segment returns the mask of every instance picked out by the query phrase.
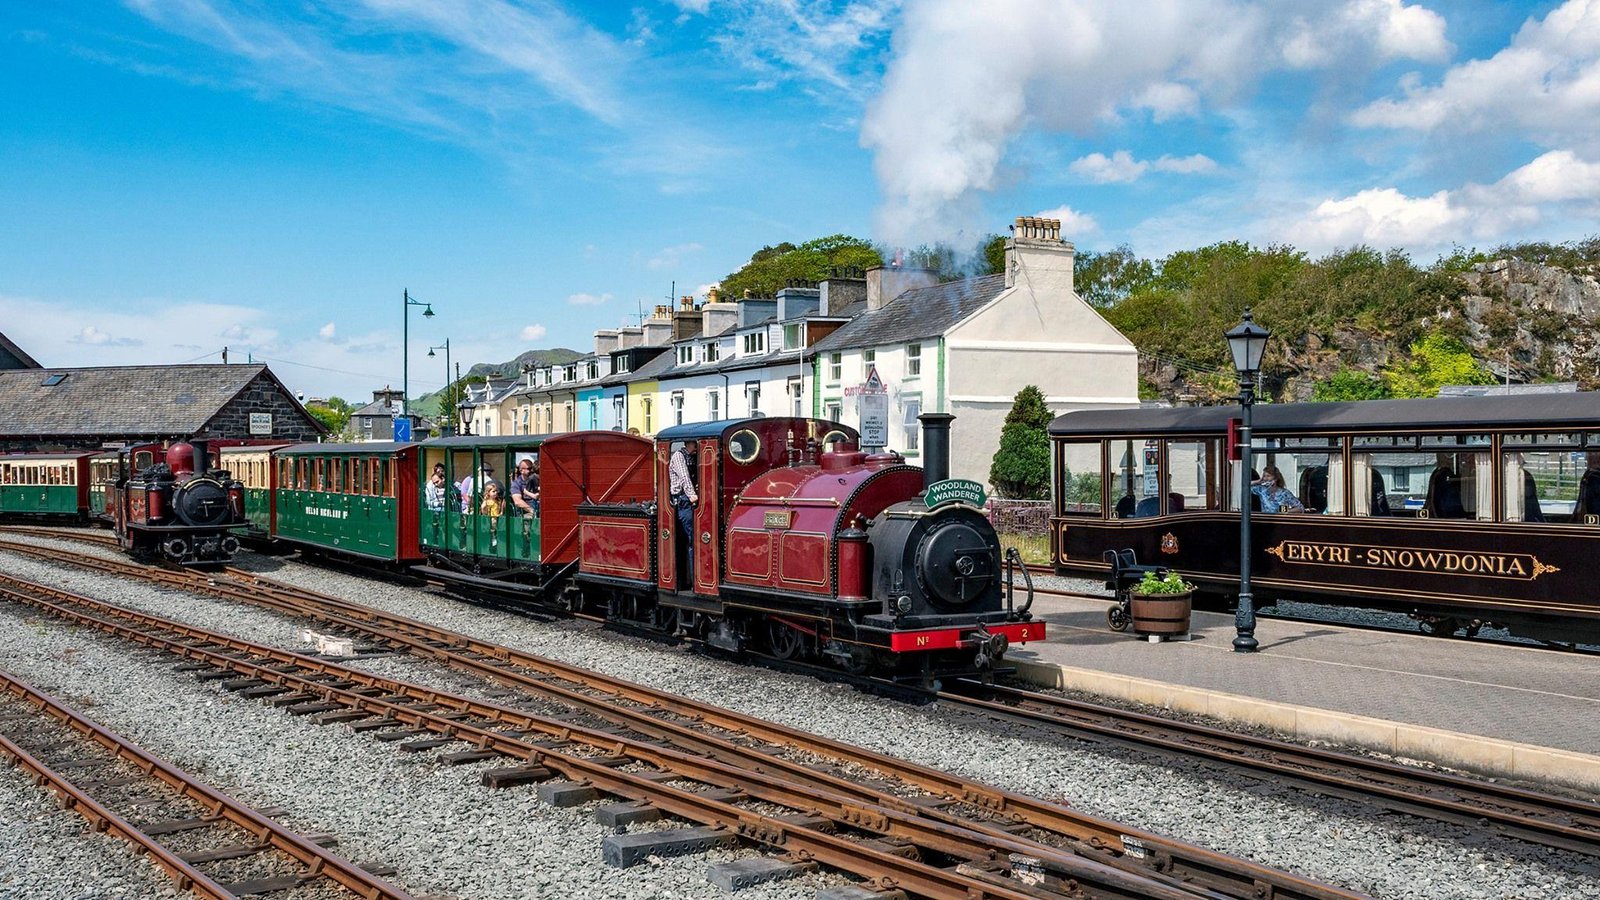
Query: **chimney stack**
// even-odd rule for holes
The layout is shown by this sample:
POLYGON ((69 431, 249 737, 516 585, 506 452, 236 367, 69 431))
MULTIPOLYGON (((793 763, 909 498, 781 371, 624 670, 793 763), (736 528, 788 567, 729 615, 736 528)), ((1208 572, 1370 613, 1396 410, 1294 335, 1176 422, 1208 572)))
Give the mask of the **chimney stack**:
POLYGON ((882 308, 906 291, 937 284, 937 273, 928 269, 898 266, 875 266, 866 271, 866 298, 868 311, 874 311, 882 308))
POLYGON ((1005 253, 1005 283, 1008 288, 1016 285, 1020 273, 1026 271, 1026 282, 1035 293, 1060 292, 1072 292, 1075 249, 1072 244, 1061 239, 1061 220, 1023 216, 1015 219, 1005 253))

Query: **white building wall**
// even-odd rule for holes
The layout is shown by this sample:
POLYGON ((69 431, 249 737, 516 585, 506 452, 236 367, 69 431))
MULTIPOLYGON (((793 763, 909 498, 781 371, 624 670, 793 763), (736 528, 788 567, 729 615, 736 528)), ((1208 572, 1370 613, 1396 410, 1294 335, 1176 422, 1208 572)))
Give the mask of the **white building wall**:
MULTIPOLYGON (((943 390, 938 378, 938 337, 916 343, 920 346, 920 372, 909 373, 907 343, 870 348, 878 374, 888 393, 889 428, 887 449, 900 453, 913 462, 920 457, 920 434, 916 425, 906 426, 907 418, 925 412, 943 411, 943 390)), ((840 376, 836 380, 832 374, 832 353, 820 355, 817 370, 820 379, 819 404, 814 415, 829 419, 831 407, 837 406, 840 414, 837 420, 859 430, 861 424, 859 390, 866 382, 868 365, 866 348, 840 351, 840 376)))

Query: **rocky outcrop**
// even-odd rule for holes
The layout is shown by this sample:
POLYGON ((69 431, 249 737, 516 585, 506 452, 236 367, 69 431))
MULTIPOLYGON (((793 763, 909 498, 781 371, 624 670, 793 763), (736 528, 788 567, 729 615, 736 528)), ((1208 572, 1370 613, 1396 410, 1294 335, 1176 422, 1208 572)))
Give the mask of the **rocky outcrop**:
MULTIPOLYGON (((1435 315, 1419 324, 1423 330, 1444 325, 1459 333, 1485 368, 1499 379, 1505 377, 1508 366, 1512 382, 1576 381, 1583 390, 1600 390, 1600 279, 1595 271, 1577 271, 1516 259, 1484 262, 1457 276, 1459 293, 1449 298, 1441 296, 1435 315)), ((1310 401, 1317 384, 1346 368, 1377 374, 1406 357, 1406 346, 1391 336, 1347 321, 1323 334, 1309 333, 1284 338, 1283 359, 1263 388, 1277 400, 1310 401)), ((1217 402, 1235 393, 1230 373, 1205 371, 1166 360, 1141 357, 1140 371, 1145 394, 1176 402, 1217 402)))

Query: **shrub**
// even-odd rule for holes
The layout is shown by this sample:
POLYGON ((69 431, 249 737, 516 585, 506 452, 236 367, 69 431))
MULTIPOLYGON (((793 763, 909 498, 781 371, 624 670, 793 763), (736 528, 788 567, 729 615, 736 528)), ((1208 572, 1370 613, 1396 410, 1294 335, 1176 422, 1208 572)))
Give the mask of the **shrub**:
POLYGON ((1053 417, 1039 388, 1028 384, 1017 393, 1001 434, 1000 445, 992 461, 989 479, 998 494, 1007 499, 1047 499, 1050 485, 1050 462, 1048 426, 1053 417))

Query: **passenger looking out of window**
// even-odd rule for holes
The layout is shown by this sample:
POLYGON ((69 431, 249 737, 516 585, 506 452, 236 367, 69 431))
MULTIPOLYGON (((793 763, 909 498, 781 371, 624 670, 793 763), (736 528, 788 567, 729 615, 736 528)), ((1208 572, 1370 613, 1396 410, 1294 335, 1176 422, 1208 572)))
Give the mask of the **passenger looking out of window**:
POLYGON ((1286 486, 1281 470, 1276 465, 1269 465, 1264 468, 1262 478, 1252 484, 1252 493, 1260 499, 1261 511, 1269 513, 1305 513, 1305 507, 1286 486))
POLYGON ((1600 451, 1592 450, 1587 453, 1587 469, 1580 480, 1577 504, 1575 510, 1578 522, 1584 522, 1583 517, 1600 514, 1600 451))
POLYGON ((516 473, 511 481, 510 494, 515 512, 520 515, 537 515, 539 510, 540 479, 537 470, 537 457, 524 457, 517 462, 516 473))
POLYGON ((492 519, 500 517, 505 511, 505 506, 498 483, 491 481, 483 487, 483 497, 480 507, 480 511, 483 515, 488 516, 492 519))
POLYGON ((498 486, 493 478, 494 470, 491 464, 486 461, 481 464, 477 476, 469 475, 461 481, 458 487, 461 499, 461 513, 468 514, 473 512, 472 500, 475 495, 480 495, 491 484, 498 486))
POLYGON ((425 486, 425 502, 428 510, 435 512, 443 512, 445 504, 445 488, 446 482, 443 470, 441 466, 434 470, 425 486))

